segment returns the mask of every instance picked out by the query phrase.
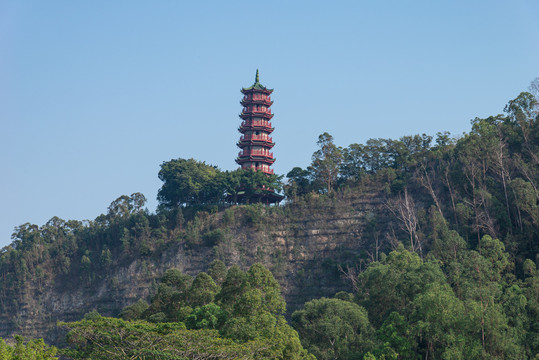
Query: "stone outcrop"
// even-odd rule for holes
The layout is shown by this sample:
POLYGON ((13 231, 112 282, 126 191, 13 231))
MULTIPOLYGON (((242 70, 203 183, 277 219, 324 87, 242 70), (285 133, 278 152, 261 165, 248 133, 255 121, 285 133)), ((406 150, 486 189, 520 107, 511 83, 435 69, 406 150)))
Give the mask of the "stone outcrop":
MULTIPOLYGON (((55 325, 57 321, 73 321, 81 319, 85 313, 96 310, 103 315, 116 316, 122 308, 140 299, 149 300, 158 283, 160 277, 166 269, 175 268, 192 275, 208 270, 209 264, 215 259, 220 259, 228 266, 236 264, 245 269, 255 262, 261 262, 271 270, 280 284, 290 313, 308 300, 324 296, 332 296, 339 291, 351 291, 351 285, 343 275, 348 266, 357 267, 372 248, 372 232, 367 225, 374 218, 380 219, 384 205, 381 194, 372 192, 367 194, 324 196, 317 196, 278 208, 250 207, 237 207, 227 211, 233 211, 233 219, 220 225, 222 236, 212 241, 204 241, 202 235, 190 240, 172 241, 162 250, 149 257, 135 258, 112 264, 107 272, 94 279, 74 279, 68 275, 60 275, 48 280, 38 288, 33 281, 28 284, 20 297, 24 300, 10 305, 11 311, 0 315, 0 337, 8 337, 16 333, 32 337, 43 337, 49 342, 58 344, 63 337, 63 331, 55 325), (255 211, 256 219, 249 215, 249 211, 255 211)), ((218 222, 228 214, 221 212, 207 216, 218 222)))

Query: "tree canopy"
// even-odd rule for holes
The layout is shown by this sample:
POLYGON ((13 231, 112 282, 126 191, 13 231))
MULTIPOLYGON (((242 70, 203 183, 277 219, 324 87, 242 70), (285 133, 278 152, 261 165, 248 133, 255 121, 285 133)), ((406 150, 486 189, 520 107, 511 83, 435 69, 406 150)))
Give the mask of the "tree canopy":
POLYGON ((181 206, 234 204, 240 202, 256 202, 266 192, 279 192, 281 188, 280 178, 273 174, 266 174, 260 171, 238 169, 234 171, 221 171, 216 167, 191 159, 177 159, 162 163, 158 178, 164 182, 158 193, 158 198, 161 208, 170 209, 176 208, 181 206))

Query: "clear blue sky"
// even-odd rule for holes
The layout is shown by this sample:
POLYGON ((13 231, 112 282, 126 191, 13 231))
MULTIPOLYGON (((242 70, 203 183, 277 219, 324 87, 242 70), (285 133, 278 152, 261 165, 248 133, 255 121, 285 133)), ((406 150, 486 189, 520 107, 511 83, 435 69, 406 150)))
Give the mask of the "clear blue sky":
POLYGON ((116 197, 140 191, 147 196, 149 210, 155 210, 157 192, 161 184, 157 177, 161 162, 176 158, 194 158, 230 170, 235 169, 241 93, 240 87, 252 85, 257 67, 263 84, 274 89, 275 172, 285 175, 293 166, 308 166, 318 135, 327 130, 341 147, 379 137, 392 138, 419 133, 432 134, 446 130, 456 135, 469 130, 470 119, 501 113, 506 102, 520 94, 539 73, 539 1, 518 1, 206 1, 0 1, 0 246, 7 245, 14 227, 27 222, 42 225, 53 216, 69 219, 95 219, 116 197))

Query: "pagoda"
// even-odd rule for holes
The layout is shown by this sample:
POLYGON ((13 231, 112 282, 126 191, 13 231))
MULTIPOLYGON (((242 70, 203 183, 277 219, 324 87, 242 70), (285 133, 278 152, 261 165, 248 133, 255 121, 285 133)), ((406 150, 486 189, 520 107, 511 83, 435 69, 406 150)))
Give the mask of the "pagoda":
MULTIPOLYGON (((240 165, 242 169, 249 169, 257 171, 261 171, 269 175, 274 174, 274 170, 269 167, 276 161, 271 150, 275 144, 270 135, 274 129, 270 121, 273 117, 270 107, 273 103, 270 96, 274 89, 269 89, 262 85, 259 80, 259 73, 257 68, 254 84, 247 88, 242 88, 241 91, 244 95, 240 102, 243 107, 240 117, 242 122, 238 130, 242 135, 237 145, 241 150, 236 158, 236 162, 240 165)), ((274 203, 284 199, 281 195, 276 194, 272 189, 267 189, 265 197, 261 201, 274 203)))
POLYGON ((275 144, 270 136, 274 129, 270 121, 273 116, 270 107, 273 103, 269 95, 273 92, 273 89, 268 89, 259 82, 259 73, 257 69, 255 83, 249 87, 241 90, 244 96, 240 103, 243 107, 243 111, 239 116, 243 120, 238 130, 242 135, 237 145, 241 150, 236 161, 243 169, 247 169, 260 170, 267 174, 273 174, 273 169, 269 168, 275 161, 273 154, 270 150, 275 144))

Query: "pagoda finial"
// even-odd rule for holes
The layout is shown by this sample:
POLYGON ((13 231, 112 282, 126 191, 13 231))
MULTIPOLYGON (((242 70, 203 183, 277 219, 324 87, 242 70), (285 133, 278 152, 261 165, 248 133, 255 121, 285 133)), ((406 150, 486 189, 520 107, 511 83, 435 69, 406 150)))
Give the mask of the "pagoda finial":
POLYGON ((257 68, 256 73, 255 83, 259 83, 259 72, 257 68))

